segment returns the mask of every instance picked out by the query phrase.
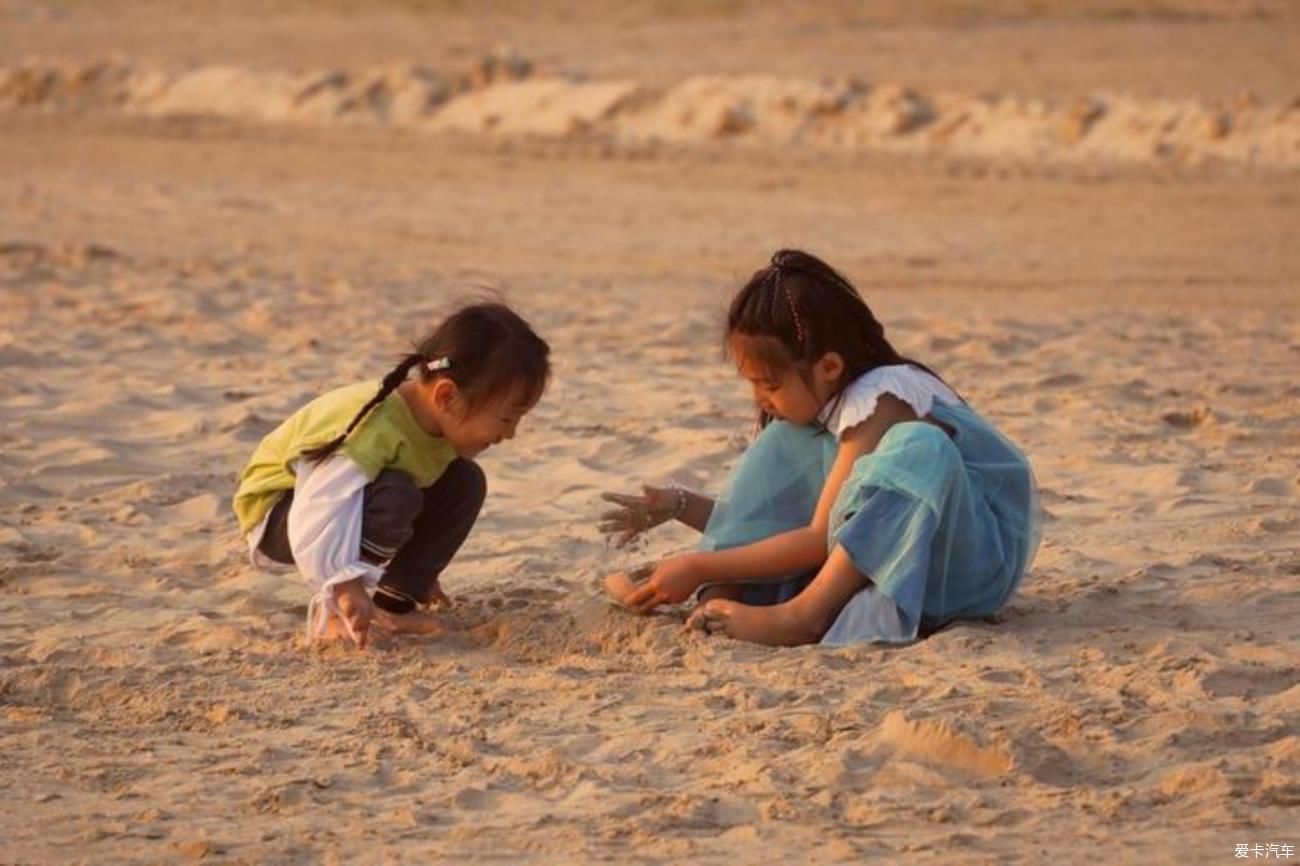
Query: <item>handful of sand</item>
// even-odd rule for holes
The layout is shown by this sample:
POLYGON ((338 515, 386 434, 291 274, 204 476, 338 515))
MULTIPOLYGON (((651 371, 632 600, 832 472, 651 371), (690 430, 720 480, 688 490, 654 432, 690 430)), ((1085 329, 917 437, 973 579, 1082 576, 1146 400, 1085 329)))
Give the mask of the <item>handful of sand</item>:
POLYGON ((652 574, 655 568, 655 564, 647 564, 625 571, 614 572, 608 575, 602 580, 602 587, 611 601, 618 606, 626 609, 628 600, 644 580, 652 574))
POLYGON ((604 590, 611 601, 621 607, 625 607, 628 599, 636 588, 636 584, 626 572, 615 572, 605 577, 602 584, 604 590))

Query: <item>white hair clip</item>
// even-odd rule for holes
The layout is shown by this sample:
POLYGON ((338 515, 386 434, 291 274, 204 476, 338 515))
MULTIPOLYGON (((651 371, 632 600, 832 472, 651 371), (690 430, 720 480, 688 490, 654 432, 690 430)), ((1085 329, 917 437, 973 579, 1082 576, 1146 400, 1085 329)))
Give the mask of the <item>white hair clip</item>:
POLYGON ((429 372, 434 372, 449 369, 452 365, 450 359, 445 357, 441 357, 425 362, 425 369, 429 372))

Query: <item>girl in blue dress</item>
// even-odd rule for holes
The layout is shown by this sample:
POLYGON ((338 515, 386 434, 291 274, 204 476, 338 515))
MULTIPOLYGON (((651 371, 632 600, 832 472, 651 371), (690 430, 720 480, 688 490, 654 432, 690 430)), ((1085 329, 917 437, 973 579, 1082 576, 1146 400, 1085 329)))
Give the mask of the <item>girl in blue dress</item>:
POLYGON ((930 369, 897 353, 864 300, 847 279, 813 254, 783 249, 741 289, 728 309, 726 345, 741 375, 751 383, 762 427, 716 502, 681 489, 647 489, 642 496, 608 495, 620 508, 607 514, 603 528, 627 538, 670 516, 704 531, 700 550, 665 560, 626 599, 628 606, 642 613, 701 594, 691 624, 740 639, 774 645, 909 642, 955 619, 991 615, 1008 601, 1032 560, 1040 536, 1036 487, 1027 458, 930 369))

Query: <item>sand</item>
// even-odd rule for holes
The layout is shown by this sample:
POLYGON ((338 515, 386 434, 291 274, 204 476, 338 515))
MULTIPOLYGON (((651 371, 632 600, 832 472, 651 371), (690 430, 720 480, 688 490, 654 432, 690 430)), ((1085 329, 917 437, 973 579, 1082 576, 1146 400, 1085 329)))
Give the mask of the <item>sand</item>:
POLYGON ((1285 3, 992 4, 985 20, 957 4, 884 4, 856 25, 848 7, 634 6, 607 22, 575 2, 546 17, 512 6, 201 3, 112 2, 104 5, 0 3, 0 69, 84 70, 117 53, 107 80, 172 82, 149 101, 71 98, 64 88, 0 113, 0 473, 0 863, 639 862, 1229 863, 1238 844, 1300 844, 1300 361, 1300 180, 1290 128, 1300 22, 1285 3), (670 480, 715 491, 745 445, 751 419, 745 388, 720 356, 719 319, 729 292, 778 245, 808 246, 852 275, 903 350, 931 364, 1032 455, 1048 515, 1044 545, 1021 593, 995 621, 960 624, 910 648, 766 649, 683 630, 684 608, 636 618, 608 602, 602 578, 691 545, 690 531, 665 526, 629 551, 611 550, 595 532, 603 492, 670 480), (555 347, 556 381, 515 440, 483 456, 490 492, 480 524, 444 578, 457 628, 361 653, 302 645, 306 593, 292 575, 259 573, 247 563, 227 504, 236 473, 260 436, 319 390, 379 374, 440 310, 492 286, 531 318, 555 347), (934 129, 874 127, 849 143, 787 129, 771 96, 827 126, 886 117, 880 97, 1039 107, 994 118, 980 145, 897 146, 934 129), (749 121, 725 134, 672 135, 671 106, 716 110, 710 92, 740 93, 749 121), (1169 105, 1191 125, 1162 128, 1177 146, 1143 149, 1102 124, 1169 105), (307 77, 327 81, 328 109, 293 117, 269 109, 307 77), (1115 101, 1072 143, 1059 135, 1059 114, 1102 92, 1115 101), (390 91, 348 116, 338 95, 381 79, 390 91), (858 35, 888 52, 817 52, 858 35), (252 38, 259 15, 297 41, 252 38), (1224 136, 1213 134, 1200 111, 1234 113, 1224 136), (190 75, 214 88, 176 89, 190 75))

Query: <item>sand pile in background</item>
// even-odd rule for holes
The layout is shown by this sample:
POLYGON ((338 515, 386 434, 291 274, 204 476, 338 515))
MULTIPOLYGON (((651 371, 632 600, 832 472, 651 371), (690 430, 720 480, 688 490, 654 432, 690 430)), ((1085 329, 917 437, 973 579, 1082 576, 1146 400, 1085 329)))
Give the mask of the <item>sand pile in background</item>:
POLYGON ((554 138, 596 137, 627 146, 725 141, 750 145, 931 153, 1015 161, 1224 162, 1285 169, 1300 167, 1300 97, 1289 103, 1263 104, 1248 94, 1224 101, 1142 99, 1113 93, 1086 94, 1073 101, 1055 102, 1008 93, 972 94, 915 91, 899 84, 750 75, 689 77, 669 86, 653 87, 630 80, 594 81, 535 70, 531 63, 508 52, 491 54, 467 71, 450 73, 409 65, 364 70, 268 71, 228 65, 169 71, 117 60, 88 63, 37 60, 0 69, 0 108, 57 111, 116 111, 154 117, 205 116, 273 123, 358 123, 488 135, 554 138))

